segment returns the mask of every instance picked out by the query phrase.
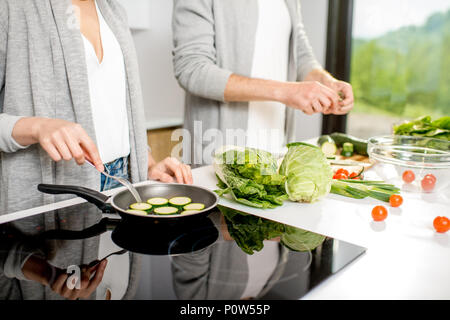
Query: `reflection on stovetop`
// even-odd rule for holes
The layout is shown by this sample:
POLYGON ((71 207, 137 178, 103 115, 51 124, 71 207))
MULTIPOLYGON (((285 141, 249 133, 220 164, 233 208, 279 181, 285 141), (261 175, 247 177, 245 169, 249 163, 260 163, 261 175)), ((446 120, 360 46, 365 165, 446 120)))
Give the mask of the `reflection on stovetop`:
MULTIPOLYGON (((69 225, 65 224, 64 229, 43 230, 32 235, 24 235, 19 226, 34 222, 25 220, 15 223, 0 225, 0 299, 55 299, 72 298, 70 289, 57 290, 47 282, 52 282, 52 270, 57 270, 56 277, 73 277, 76 273, 65 274, 69 268, 73 272, 73 266, 87 266, 112 253, 125 249, 127 254, 111 256, 99 285, 83 299, 143 299, 166 300, 178 299, 199 300, 213 299, 219 300, 260 299, 299 299, 320 283, 342 269, 365 252, 364 248, 349 243, 326 237, 226 208, 220 207, 206 218, 193 225, 126 225, 117 215, 99 216, 98 223, 82 229, 71 230, 69 225)), ((55 213, 49 213, 44 219, 51 219, 55 213)), ((73 215, 82 214, 75 209, 73 215)), ((85 271, 81 268, 81 279, 85 271)))

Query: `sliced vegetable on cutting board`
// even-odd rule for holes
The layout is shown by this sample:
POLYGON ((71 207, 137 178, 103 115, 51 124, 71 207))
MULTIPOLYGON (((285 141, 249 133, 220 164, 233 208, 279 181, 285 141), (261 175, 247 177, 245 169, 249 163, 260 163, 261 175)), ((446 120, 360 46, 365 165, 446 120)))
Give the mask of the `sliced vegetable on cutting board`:
POLYGON ((329 136, 334 140, 334 141, 336 145, 339 149, 343 147, 345 143, 349 143, 353 145, 354 150, 353 150, 356 154, 364 156, 368 156, 367 147, 368 149, 368 141, 363 139, 358 138, 347 134, 341 133, 334 133, 329 136))
POLYGON ((338 150, 336 144, 332 138, 328 135, 324 135, 319 138, 317 143, 318 145, 321 149, 324 154, 328 157, 332 157, 336 155, 338 150))

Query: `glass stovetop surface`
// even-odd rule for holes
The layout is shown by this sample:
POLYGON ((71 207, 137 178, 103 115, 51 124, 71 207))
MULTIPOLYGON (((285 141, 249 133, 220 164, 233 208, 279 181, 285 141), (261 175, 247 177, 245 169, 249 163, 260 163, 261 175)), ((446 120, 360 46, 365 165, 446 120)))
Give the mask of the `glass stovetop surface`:
POLYGON ((89 299, 211 300, 271 299, 296 300, 301 298, 320 283, 337 273, 365 252, 365 248, 335 239, 326 237, 233 210, 222 208, 215 209, 210 215, 194 225, 181 223, 175 225, 147 224, 131 225, 123 222, 117 214, 103 215, 87 203, 61 212, 50 212, 39 216, 0 225, 0 299, 25 299, 54 300, 63 298, 50 287, 28 279, 23 279, 24 275, 20 273, 20 265, 30 256, 37 256, 47 264, 70 274, 74 266, 86 266, 111 254, 126 249, 125 254, 109 256, 107 266, 101 281, 89 299), (87 213, 91 215, 88 224, 85 220, 87 213))

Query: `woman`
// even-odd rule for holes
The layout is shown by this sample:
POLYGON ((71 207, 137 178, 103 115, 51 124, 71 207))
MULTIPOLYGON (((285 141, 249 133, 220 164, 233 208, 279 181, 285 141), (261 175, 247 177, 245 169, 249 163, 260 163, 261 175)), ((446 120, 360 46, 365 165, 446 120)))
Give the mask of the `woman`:
MULTIPOLYGON (((115 175, 130 178, 132 182, 154 179, 166 182, 193 183, 190 168, 171 158, 156 164, 148 150, 137 60, 132 40, 123 9, 113 0, 34 0, 30 1, 0 0, 0 214, 6 214, 63 200, 67 196, 50 196, 39 193, 36 188, 39 183, 79 185, 98 190, 105 190, 116 186, 109 181, 102 179, 100 173, 87 166, 81 166, 89 159, 99 171, 106 170, 115 175)), ((56 211, 51 219, 48 215, 33 217, 33 223, 17 221, 13 224, 25 234, 32 234, 70 224, 71 228, 83 229, 98 221, 100 213, 87 206, 91 214, 66 215, 71 209, 56 211)), ((17 279, 23 280, 26 267, 25 260, 14 261, 24 269, 16 268, 17 279)), ((81 260, 72 264, 86 264, 97 258, 81 254, 81 260)), ((76 250, 81 253, 86 246, 96 245, 87 241, 76 250)), ((58 265, 58 255, 50 254, 54 264, 58 265)), ((40 297, 46 294, 38 294, 32 297, 40 297)))
POLYGON ((226 144, 244 143, 248 146, 260 148, 279 153, 286 142, 292 142, 296 135, 295 115, 298 110, 310 116, 315 113, 332 114, 346 114, 353 108, 353 91, 350 84, 335 79, 321 67, 314 55, 303 26, 299 0, 228 0, 175 0, 173 18, 174 50, 174 70, 179 83, 187 91, 186 102, 185 125, 193 139, 193 144, 189 146, 190 139, 184 139, 186 155, 185 161, 192 160, 195 165, 211 161, 211 154, 202 154, 212 149, 208 144, 212 141, 219 147, 227 138, 226 144), (211 139, 204 142, 202 132, 211 139), (216 136, 211 137, 211 132, 217 132, 216 136))

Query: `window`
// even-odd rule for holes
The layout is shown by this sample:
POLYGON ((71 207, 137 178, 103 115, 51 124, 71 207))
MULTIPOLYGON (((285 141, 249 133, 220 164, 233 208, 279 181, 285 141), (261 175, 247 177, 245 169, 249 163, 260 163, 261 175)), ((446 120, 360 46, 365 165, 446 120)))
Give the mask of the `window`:
POLYGON ((392 127, 395 123, 425 115, 429 115, 435 118, 450 114, 450 0, 376 0, 353 0, 352 35, 350 69, 350 81, 354 87, 355 97, 355 109, 347 118, 347 133, 363 138, 392 133, 392 127))

